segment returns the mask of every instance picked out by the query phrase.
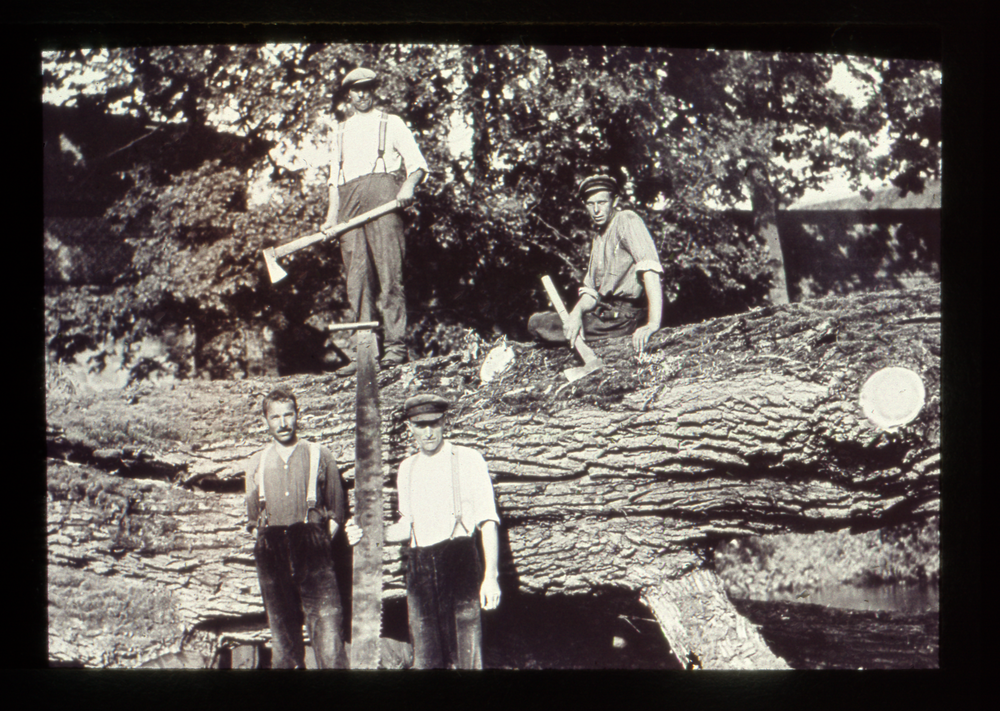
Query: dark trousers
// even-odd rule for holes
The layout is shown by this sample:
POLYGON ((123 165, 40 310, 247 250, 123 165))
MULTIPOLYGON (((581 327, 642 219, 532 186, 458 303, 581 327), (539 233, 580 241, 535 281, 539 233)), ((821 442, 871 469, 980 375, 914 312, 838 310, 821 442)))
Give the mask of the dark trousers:
POLYGON ((412 547, 407 550, 406 576, 409 624, 414 653, 414 669, 444 668, 482 669, 480 603, 479 593, 482 581, 483 569, 475 539, 469 537, 461 537, 424 547, 412 547))
MULTIPOLYGON (((647 317, 646 309, 635 307, 629 304, 613 304, 598 303, 592 310, 583 314, 583 335, 585 340, 596 340, 633 334, 644 323, 647 317)), ((566 343, 562 320, 556 312, 543 312, 533 314, 529 319, 528 332, 537 340, 550 343, 566 343)))
POLYGON ((305 668, 302 626, 304 622, 308 630, 319 668, 347 668, 348 664, 343 641, 343 612, 333 564, 331 539, 326 530, 317 523, 296 523, 289 526, 270 526, 260 530, 254 552, 260 586, 272 635, 273 656, 271 668, 305 668))
MULTIPOLYGON (((381 320, 386 353, 400 351, 405 355, 406 315, 405 296, 403 290, 403 263, 405 255, 404 227, 400 211, 393 211, 340 236, 342 256, 346 271, 346 288, 351 310, 351 320, 358 322, 381 320)), ((393 173, 377 173, 353 179, 339 188, 340 204, 338 222, 342 223, 354 217, 395 199, 400 185, 399 178, 393 173)))

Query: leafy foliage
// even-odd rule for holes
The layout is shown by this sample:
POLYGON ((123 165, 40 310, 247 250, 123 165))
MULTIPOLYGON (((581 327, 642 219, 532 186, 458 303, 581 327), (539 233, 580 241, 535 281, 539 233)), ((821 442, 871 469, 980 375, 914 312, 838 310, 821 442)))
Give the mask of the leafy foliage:
MULTIPOLYGON (((335 83, 350 69, 361 64, 380 72, 382 103, 409 123, 432 169, 408 215, 407 292, 412 346, 417 354, 446 352, 463 327, 523 337, 527 314, 548 307, 538 277, 549 272, 567 289, 583 275, 592 233, 574 192, 579 179, 601 165, 622 179, 626 201, 643 216, 655 239, 665 267, 666 324, 677 324, 741 310, 763 301, 769 281, 763 246, 744 229, 708 207, 732 207, 748 197, 746 177, 752 168, 785 204, 821 184, 835 169, 845 169, 860 187, 866 177, 892 177, 907 190, 940 173, 940 85, 936 67, 927 63, 842 57, 654 48, 302 44, 62 51, 44 55, 43 75, 48 98, 87 113, 96 133, 104 120, 124 115, 150 129, 111 152, 126 189, 103 214, 103 229, 128 247, 128 264, 92 299, 50 281, 48 334, 53 355, 63 359, 112 337, 134 339, 168 322, 190 321, 198 328, 200 364, 215 377, 246 371, 249 356, 244 334, 269 326, 286 365, 322 340, 322 323, 341 317, 346 307, 337 247, 323 244, 289 258, 291 278, 272 287, 263 269, 258 250, 312 231, 325 217, 326 169, 321 158, 286 159, 328 141, 332 115, 345 111, 335 83), (868 100, 857 107, 830 82, 836 67, 843 67, 867 88, 868 100), (888 153, 877 153, 880 135, 893 139, 888 153)), ((99 157, 83 152, 88 166, 101 166, 99 157)))

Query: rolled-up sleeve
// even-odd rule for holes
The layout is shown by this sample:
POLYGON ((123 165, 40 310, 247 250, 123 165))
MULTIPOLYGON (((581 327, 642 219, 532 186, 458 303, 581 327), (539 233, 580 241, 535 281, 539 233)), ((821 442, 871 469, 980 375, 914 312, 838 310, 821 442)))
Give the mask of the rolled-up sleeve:
MULTIPOLYGON (((463 485, 467 480, 471 485, 471 494, 473 514, 472 524, 477 527, 488 521, 495 521, 499 526, 500 520, 496 508, 494 491, 486 462, 480 454, 473 450, 465 450, 462 465, 463 475, 463 485)), ((463 509, 463 520, 466 513, 463 509)))
POLYGON ((392 146, 402 158, 407 176, 419 169, 423 170, 425 175, 429 173, 429 168, 410 130, 399 116, 390 115, 388 119, 392 146))
POLYGON ((634 260, 636 273, 639 274, 645 271, 652 271, 663 274, 663 269, 656 248, 651 235, 641 218, 633 212, 625 211, 621 215, 622 244, 634 260))

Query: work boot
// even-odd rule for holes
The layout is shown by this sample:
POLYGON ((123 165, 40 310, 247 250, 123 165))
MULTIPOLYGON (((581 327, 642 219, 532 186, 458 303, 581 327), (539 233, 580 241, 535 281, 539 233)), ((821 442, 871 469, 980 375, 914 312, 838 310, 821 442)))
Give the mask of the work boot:
POLYGON ((357 369, 357 365, 356 361, 352 361, 344 366, 334 371, 335 375, 342 377, 347 377, 356 373, 357 369))
POLYGON ((380 360, 381 368, 388 368, 408 362, 408 353, 405 345, 399 344, 394 344, 385 346, 385 352, 380 360))

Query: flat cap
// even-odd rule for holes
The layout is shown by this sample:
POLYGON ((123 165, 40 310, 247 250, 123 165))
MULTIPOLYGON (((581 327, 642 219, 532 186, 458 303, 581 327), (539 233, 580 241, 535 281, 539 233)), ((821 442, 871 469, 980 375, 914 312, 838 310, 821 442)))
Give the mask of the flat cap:
POLYGON ((617 183, 612 177, 605 174, 598 174, 587 177, 580 185, 579 192, 580 199, 584 199, 594 192, 608 191, 613 194, 617 194, 617 183))
POLYGON ((377 82, 377 74, 372 70, 362 67, 358 67, 347 74, 341 83, 341 88, 346 90, 351 86, 357 84, 361 84, 377 82))
POLYGON ((404 403, 404 415, 406 419, 415 422, 432 422, 441 418, 450 406, 449 401, 437 395, 425 393, 408 398, 404 403))

